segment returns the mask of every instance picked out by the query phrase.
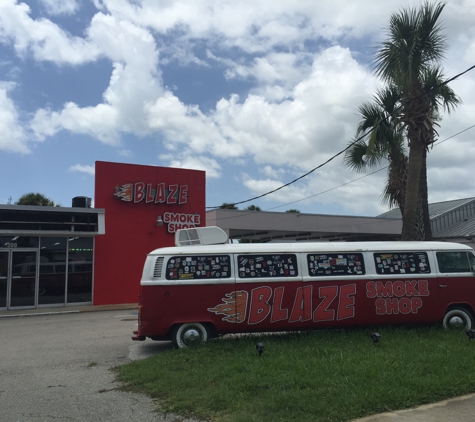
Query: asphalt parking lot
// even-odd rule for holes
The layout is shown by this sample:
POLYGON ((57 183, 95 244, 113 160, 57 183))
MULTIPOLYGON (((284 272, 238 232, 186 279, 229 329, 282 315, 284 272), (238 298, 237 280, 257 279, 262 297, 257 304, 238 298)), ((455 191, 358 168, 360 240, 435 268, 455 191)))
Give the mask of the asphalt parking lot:
MULTIPOLYGON (((95 422, 99 421, 130 422, 198 422, 171 414, 165 415, 156 411, 157 405, 148 396, 116 390, 118 386, 111 368, 137 359, 141 359, 171 349, 171 342, 135 342, 131 340, 132 331, 136 328, 137 313, 135 309, 102 311, 58 313, 30 316, 11 316, 6 312, 0 313, 0 422, 95 422)), ((370 416, 353 422, 424 422, 473 421, 475 410, 475 393, 445 401, 402 411, 370 416)))
POLYGON ((46 315, 6 317, 0 319, 0 418, 1 422, 76 421, 105 421, 124 422, 136 421, 183 422, 192 420, 156 412, 156 404, 148 397, 140 394, 118 391, 114 374, 110 371, 113 367, 163 351, 172 347, 170 342, 135 342, 131 340, 132 331, 136 328, 137 310, 61 313, 46 315))

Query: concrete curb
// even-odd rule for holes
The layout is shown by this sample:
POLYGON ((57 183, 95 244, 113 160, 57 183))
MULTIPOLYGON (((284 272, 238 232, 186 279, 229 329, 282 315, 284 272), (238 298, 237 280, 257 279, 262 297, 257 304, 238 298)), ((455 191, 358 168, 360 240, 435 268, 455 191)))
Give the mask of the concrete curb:
POLYGON ((66 314, 84 312, 114 311, 117 310, 137 310, 138 304, 134 303, 134 304, 101 305, 99 306, 87 305, 83 306, 61 307, 40 308, 34 309, 23 309, 7 311, 0 311, 0 318, 15 317, 37 316, 41 316, 59 314, 66 314))

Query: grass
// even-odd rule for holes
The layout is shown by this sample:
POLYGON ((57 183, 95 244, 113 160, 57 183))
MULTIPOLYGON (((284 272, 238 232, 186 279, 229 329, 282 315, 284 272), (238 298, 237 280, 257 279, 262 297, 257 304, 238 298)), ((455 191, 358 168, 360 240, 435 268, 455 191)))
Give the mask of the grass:
POLYGON ((411 407, 469 393, 475 392, 475 342, 470 342, 464 332, 447 331, 437 326, 423 327, 386 327, 378 329, 381 334, 380 342, 373 345, 369 329, 333 330, 263 336, 248 336, 217 340, 193 349, 171 350, 149 358, 118 367, 118 378, 127 388, 144 392, 159 400, 160 410, 219 422, 314 421, 345 421, 371 414, 411 407), (259 340, 265 343, 264 353, 259 358, 255 345, 259 340))

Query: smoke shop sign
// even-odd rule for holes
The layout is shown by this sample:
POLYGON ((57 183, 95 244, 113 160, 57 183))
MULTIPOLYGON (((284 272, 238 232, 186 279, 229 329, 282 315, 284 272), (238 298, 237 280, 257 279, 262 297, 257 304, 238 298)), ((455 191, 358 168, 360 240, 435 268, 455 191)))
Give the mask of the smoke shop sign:
POLYGON ((163 216, 163 222, 167 225, 167 229, 169 233, 175 233, 177 230, 197 227, 200 223, 200 214, 195 214, 173 213, 166 212, 163 216))
POLYGON ((114 195, 123 201, 137 203, 143 202, 147 203, 174 204, 184 204, 188 202, 188 185, 181 185, 173 184, 166 186, 165 183, 151 184, 153 183, 136 182, 138 183, 128 183, 121 186, 116 186, 114 195))

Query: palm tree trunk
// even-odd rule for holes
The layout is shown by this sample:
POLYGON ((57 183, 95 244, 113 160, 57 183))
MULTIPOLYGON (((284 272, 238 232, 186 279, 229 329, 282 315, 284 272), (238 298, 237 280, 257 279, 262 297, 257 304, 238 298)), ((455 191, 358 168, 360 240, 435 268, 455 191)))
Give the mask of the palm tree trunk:
POLYGON ((422 218, 424 231, 422 240, 429 241, 433 240, 433 236, 432 232, 429 212, 428 199, 427 171, 427 148, 424 148, 423 159, 421 169, 420 192, 422 203, 422 218))
POLYGON ((419 132, 410 128, 408 132, 408 137, 410 141, 409 158, 407 166, 407 178, 405 204, 403 217, 402 240, 405 241, 417 240, 417 229, 418 201, 420 190, 421 171, 425 147, 422 142, 418 139, 419 132))
POLYGON ((388 174, 388 181, 386 186, 385 195, 388 199, 390 206, 396 205, 400 210, 402 216, 404 215, 405 197, 407 174, 407 157, 399 148, 395 148, 388 154, 389 162, 390 162, 388 174))

